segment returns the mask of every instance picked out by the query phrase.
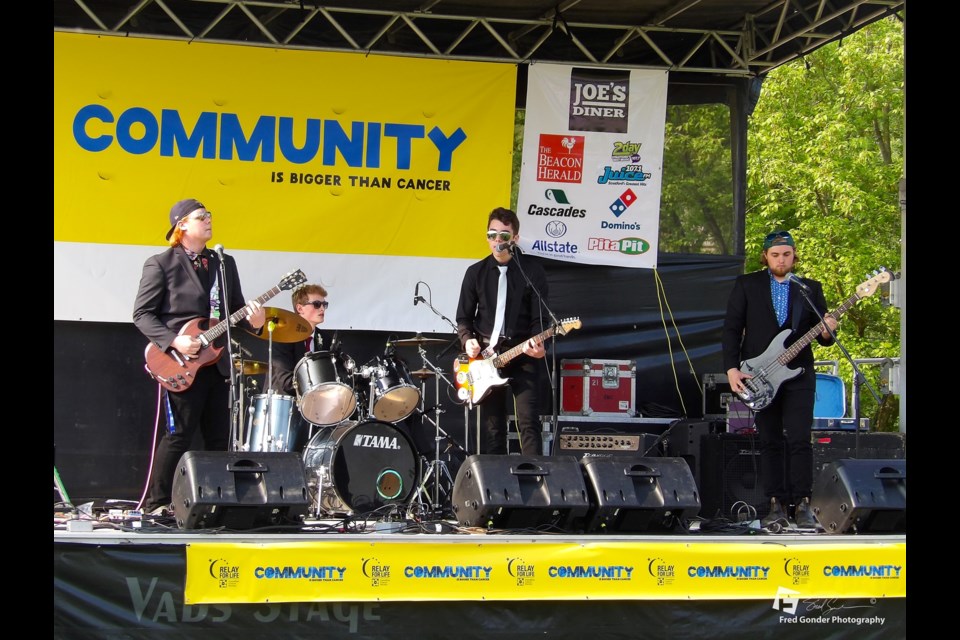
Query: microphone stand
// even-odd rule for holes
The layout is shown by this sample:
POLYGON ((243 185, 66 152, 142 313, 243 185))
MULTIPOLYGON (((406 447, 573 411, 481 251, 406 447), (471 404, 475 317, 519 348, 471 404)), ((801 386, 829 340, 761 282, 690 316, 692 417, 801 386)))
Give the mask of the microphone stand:
MULTIPOLYGON (((551 365, 548 377, 551 389, 551 396, 552 416, 549 455, 553 454, 555 440, 552 433, 559 430, 557 423, 558 417, 556 373, 556 330, 551 337, 551 365)), ((510 252, 513 257, 512 262, 516 263, 523 278, 536 295, 541 309, 545 309, 551 320, 553 328, 560 327, 560 323, 540 292, 531 280, 524 270, 520 258, 522 252, 518 246, 514 244, 510 248, 510 252)), ((533 455, 541 455, 541 451, 533 455)))
MULTIPOLYGON (((826 312, 821 312, 812 299, 809 289, 797 279, 795 282, 809 307, 821 321, 820 323, 833 339, 835 344, 840 348, 845 357, 852 366, 854 373, 854 386, 860 382, 865 384, 879 405, 880 397, 863 375, 860 368, 845 347, 838 338, 835 331, 831 329, 823 319, 826 312)), ((859 458, 860 412, 859 399, 854 403, 855 453, 854 458, 859 458)))
POLYGON ((227 286, 226 267, 226 260, 221 251, 216 251, 219 264, 218 275, 220 282, 220 294, 222 313, 226 316, 222 321, 226 323, 226 347, 228 363, 230 370, 230 388, 228 406, 231 417, 230 438, 232 451, 239 451, 239 440, 240 434, 239 419, 239 405, 237 401, 236 377, 237 373, 234 369, 231 330, 229 318, 231 314, 229 303, 230 298, 227 286))

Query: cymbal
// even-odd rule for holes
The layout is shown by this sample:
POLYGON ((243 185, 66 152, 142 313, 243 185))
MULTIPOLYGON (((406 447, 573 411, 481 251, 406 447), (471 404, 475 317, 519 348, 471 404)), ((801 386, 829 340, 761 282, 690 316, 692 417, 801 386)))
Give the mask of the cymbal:
POLYGON ((411 376, 416 377, 422 380, 428 378, 435 376, 436 374, 433 370, 425 368, 409 372, 411 376))
POLYGON ((425 337, 418 333, 414 337, 410 338, 395 340, 389 343, 391 346, 418 346, 426 344, 444 344, 448 342, 447 340, 425 337))
POLYGON ((311 336, 313 331, 309 323, 296 313, 281 308, 263 307, 266 319, 262 332, 256 337, 266 340, 270 340, 269 324, 273 322, 272 342, 291 343, 305 340, 311 336))
POLYGON ((257 375, 266 373, 268 368, 267 364, 263 362, 251 360, 241 360, 235 357, 234 362, 234 370, 239 371, 244 375, 257 375))

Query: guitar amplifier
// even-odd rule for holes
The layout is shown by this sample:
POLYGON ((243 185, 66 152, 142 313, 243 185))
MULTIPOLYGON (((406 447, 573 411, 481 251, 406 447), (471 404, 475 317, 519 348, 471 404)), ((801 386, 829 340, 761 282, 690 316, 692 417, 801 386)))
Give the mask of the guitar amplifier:
POLYGON ((729 405, 737 397, 733 394, 726 373, 718 373, 714 374, 703 374, 703 400, 702 415, 705 420, 726 420, 729 405))

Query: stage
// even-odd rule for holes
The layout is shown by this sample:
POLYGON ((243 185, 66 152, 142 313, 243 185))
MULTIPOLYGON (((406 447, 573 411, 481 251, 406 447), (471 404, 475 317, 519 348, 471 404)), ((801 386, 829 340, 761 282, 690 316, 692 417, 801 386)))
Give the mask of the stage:
POLYGON ((659 637, 716 638, 758 634, 763 637, 901 638, 906 634, 906 534, 884 534, 766 533, 747 523, 730 524, 719 534, 692 530, 684 534, 572 535, 462 527, 451 521, 398 522, 308 521, 301 527, 228 532, 221 530, 183 530, 170 525, 172 519, 125 521, 119 516, 74 525, 54 523, 54 638, 261 637, 266 634, 288 637, 474 637, 525 638, 535 635, 559 637, 659 637))

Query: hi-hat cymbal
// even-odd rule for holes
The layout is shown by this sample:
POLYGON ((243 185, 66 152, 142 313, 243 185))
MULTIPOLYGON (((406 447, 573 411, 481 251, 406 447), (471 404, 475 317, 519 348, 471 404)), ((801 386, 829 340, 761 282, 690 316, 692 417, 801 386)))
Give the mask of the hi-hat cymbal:
POLYGON ((268 368, 267 364, 263 362, 251 360, 241 360, 235 357, 234 362, 234 370, 239 371, 244 375, 257 375, 266 373, 268 368))
POLYGON ((418 346, 426 344, 443 344, 448 342, 447 340, 425 337, 418 333, 414 337, 410 338, 395 340, 389 343, 391 346, 418 346))
POLYGON ((312 335, 313 331, 309 323, 297 314, 284 309, 271 307, 263 307, 266 319, 263 329, 257 337, 266 340, 270 340, 270 324, 273 323, 272 338, 273 342, 292 343, 307 339, 312 335))
POLYGON ((421 380, 435 376, 436 374, 433 370, 425 368, 409 372, 411 376, 421 379, 421 380))

